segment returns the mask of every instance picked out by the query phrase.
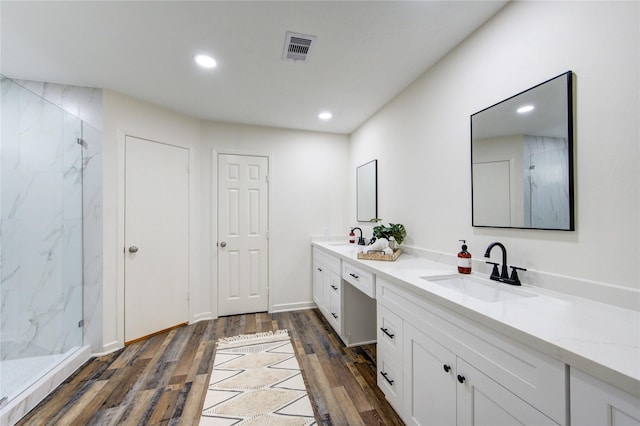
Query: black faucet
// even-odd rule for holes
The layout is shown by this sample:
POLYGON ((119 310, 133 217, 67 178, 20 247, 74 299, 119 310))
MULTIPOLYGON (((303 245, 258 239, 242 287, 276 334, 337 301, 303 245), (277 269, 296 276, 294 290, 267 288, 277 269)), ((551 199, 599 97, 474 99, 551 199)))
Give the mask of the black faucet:
POLYGON ((357 227, 355 227, 351 229, 351 232, 355 231, 353 230, 358 230, 360 231, 360 235, 358 239, 358 245, 365 245, 365 241, 363 237, 363 233, 361 228, 357 227))
POLYGON ((484 255, 485 258, 490 258, 490 253, 494 246, 498 246, 502 251, 502 259, 501 272, 498 272, 498 264, 494 262, 485 262, 494 265, 489 279, 513 285, 521 285, 517 272, 518 270, 525 271, 527 269, 514 266, 511 266, 512 271, 510 277, 507 268, 507 251, 504 245, 499 242, 493 242, 488 247, 484 255))

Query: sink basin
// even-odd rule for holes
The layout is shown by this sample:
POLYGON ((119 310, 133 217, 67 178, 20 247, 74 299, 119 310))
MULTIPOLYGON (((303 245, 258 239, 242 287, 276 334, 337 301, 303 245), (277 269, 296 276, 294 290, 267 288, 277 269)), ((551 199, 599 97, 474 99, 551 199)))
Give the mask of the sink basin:
POLYGON ((458 276, 433 276, 420 277, 427 281, 457 292, 463 295, 486 302, 492 303, 529 297, 535 297, 536 295, 523 290, 517 287, 514 287, 507 284, 466 276, 456 275, 458 276))

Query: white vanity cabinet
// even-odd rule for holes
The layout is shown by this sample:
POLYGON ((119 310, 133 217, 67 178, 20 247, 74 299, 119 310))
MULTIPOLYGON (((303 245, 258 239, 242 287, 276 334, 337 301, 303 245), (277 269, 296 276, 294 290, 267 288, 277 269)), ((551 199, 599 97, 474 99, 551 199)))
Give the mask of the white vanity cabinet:
POLYGON ((566 373, 564 364, 430 302, 419 295, 378 277, 377 282, 379 360, 384 362, 378 366, 378 383, 387 398, 407 424, 425 425, 482 424, 566 424, 566 373), (394 335, 393 340, 383 332, 384 327, 394 335))
POLYGON ((313 298, 315 303, 331 325, 338 334, 342 335, 342 295, 341 270, 341 263, 340 259, 332 256, 320 250, 313 249, 313 298))
POLYGON ((577 426, 587 426, 591 425, 606 426, 640 426, 640 398, 625 392, 615 387, 601 381, 575 368, 571 368, 570 377, 571 423, 577 426))

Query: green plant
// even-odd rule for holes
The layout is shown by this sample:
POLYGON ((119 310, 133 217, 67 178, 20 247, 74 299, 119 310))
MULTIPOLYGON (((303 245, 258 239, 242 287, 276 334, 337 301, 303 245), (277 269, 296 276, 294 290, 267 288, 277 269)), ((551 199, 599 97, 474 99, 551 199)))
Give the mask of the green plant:
POLYGON ((403 224, 397 224, 389 223, 389 226, 384 226, 381 219, 372 219, 373 222, 379 222, 380 224, 373 227, 373 236, 376 238, 385 238, 389 240, 392 236, 397 244, 401 244, 406 236, 406 230, 403 224))

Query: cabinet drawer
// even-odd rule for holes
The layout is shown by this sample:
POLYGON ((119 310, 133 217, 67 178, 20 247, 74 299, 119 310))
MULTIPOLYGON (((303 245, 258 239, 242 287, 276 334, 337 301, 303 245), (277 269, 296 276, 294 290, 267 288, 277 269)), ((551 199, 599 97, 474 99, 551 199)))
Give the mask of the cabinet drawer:
POLYGON ((342 278, 371 298, 375 298, 375 275, 360 268, 350 263, 343 262, 342 274, 342 278))
POLYGON ((313 261, 314 267, 319 267, 324 270, 325 268, 334 273, 340 275, 341 273, 341 263, 340 259, 333 256, 320 250, 321 249, 313 248, 313 261))
POLYGON ((341 285, 342 285, 340 276, 338 274, 330 273, 328 277, 328 290, 329 294, 335 294, 339 297, 340 297, 341 289, 341 285))
POLYGON ((403 388, 402 377, 401 360, 387 353, 379 348, 377 354, 377 382, 378 386, 383 392, 386 398, 396 411, 401 414, 403 399, 403 388))
POLYGON ((377 308, 377 341, 379 350, 383 350, 394 357, 394 359, 402 359, 403 326, 403 322, 401 318, 382 305, 378 303, 377 308))

